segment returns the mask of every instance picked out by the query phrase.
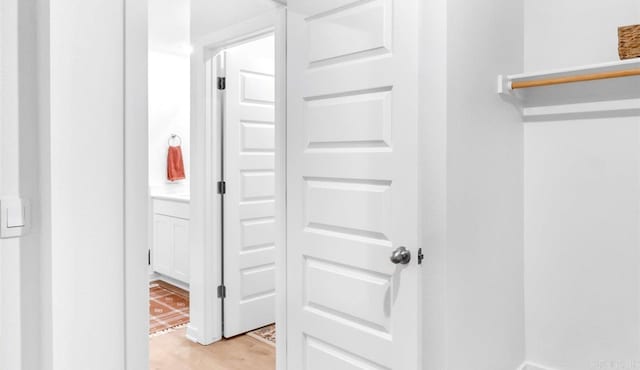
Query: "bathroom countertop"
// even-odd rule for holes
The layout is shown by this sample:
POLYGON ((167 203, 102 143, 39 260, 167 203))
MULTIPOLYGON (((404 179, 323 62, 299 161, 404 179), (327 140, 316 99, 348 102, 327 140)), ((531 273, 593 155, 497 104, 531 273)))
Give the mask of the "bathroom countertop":
POLYGON ((190 201, 190 194, 185 193, 181 193, 179 194, 152 194, 151 197, 153 199, 164 200, 181 202, 185 203, 189 203, 190 201))

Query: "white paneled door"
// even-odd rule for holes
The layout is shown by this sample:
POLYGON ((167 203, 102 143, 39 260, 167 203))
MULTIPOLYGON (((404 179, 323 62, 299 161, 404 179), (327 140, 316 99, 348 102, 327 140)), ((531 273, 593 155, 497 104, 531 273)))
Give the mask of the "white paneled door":
POLYGON ((270 36, 233 47, 226 51, 226 78, 224 140, 224 177, 226 184, 223 209, 224 219, 224 282, 226 289, 226 296, 224 300, 224 337, 231 337, 273 323, 275 319, 275 217, 274 198, 275 194, 274 159, 275 132, 274 113, 274 58, 275 52, 274 37, 270 36))
POLYGON ((418 1, 414 0, 288 0, 288 11, 287 228, 287 369, 303 370, 352 369, 382 369, 419 370, 419 292, 417 154, 417 36, 418 1), (404 246, 411 256, 400 252, 404 246), (394 262, 389 258, 396 251, 394 262))

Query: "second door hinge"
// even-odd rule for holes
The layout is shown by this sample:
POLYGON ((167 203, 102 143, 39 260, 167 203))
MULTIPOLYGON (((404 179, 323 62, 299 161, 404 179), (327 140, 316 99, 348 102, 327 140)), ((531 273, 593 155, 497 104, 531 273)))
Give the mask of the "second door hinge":
POLYGON ((225 90, 226 88, 226 78, 224 77, 218 77, 217 80, 217 89, 220 90, 225 90))
POLYGON ((226 298, 226 287, 223 285, 219 285, 217 289, 217 297, 220 298, 226 298))
POLYGON ((423 253, 422 248, 419 248, 418 253, 418 264, 422 264, 424 258, 424 254, 423 253))
POLYGON ((226 182, 222 181, 219 181, 217 184, 217 190, 218 194, 220 194, 224 195, 226 192, 226 182))

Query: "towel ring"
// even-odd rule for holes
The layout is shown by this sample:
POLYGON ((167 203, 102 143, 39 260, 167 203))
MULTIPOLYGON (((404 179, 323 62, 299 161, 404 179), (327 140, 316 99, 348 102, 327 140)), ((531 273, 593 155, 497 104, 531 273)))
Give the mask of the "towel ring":
POLYGON ((179 135, 175 134, 171 134, 170 138, 168 140, 168 145, 171 146, 181 146, 182 142, 182 138, 179 135), (176 140, 177 138, 178 142, 177 145, 172 145, 172 141, 176 140))

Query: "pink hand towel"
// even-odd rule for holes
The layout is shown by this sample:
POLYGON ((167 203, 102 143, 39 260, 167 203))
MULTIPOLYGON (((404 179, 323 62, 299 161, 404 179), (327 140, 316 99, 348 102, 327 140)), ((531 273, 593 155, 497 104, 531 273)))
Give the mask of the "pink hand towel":
POLYGON ((185 173, 183 160, 181 148, 180 146, 169 146, 168 152, 167 165, 167 172, 168 180, 171 181, 182 180, 186 178, 185 173))

